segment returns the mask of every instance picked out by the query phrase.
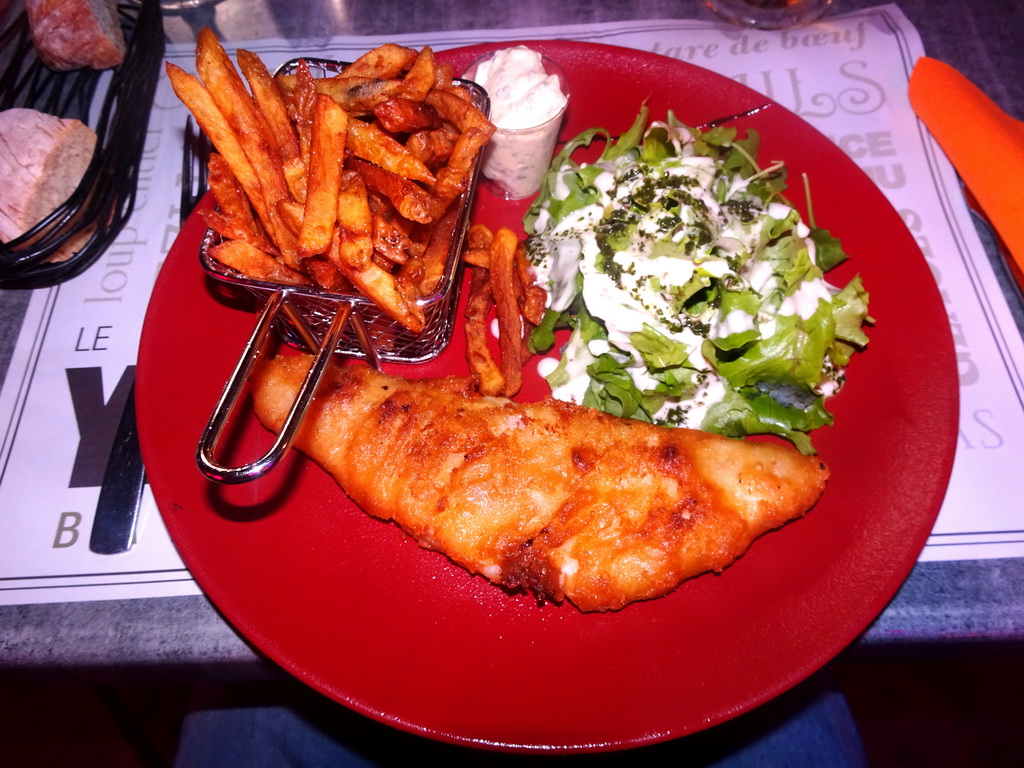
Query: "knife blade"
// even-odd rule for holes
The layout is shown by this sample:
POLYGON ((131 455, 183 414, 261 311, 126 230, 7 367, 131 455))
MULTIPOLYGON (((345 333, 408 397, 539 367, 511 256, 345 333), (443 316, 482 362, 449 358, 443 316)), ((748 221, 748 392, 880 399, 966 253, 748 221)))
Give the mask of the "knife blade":
POLYGON ((90 537, 90 550, 98 554, 110 555, 128 551, 135 542, 139 512, 145 483, 145 472, 138 441, 135 404, 135 383, 133 379, 118 427, 102 483, 90 537))

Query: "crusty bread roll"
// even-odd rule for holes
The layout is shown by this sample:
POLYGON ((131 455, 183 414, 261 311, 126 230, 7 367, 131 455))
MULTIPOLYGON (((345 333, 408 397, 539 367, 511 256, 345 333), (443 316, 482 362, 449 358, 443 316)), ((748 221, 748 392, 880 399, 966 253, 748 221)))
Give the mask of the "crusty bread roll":
POLYGON ((25 4, 37 55, 50 68, 61 71, 86 67, 101 70, 122 64, 126 51, 126 40, 118 19, 116 0, 26 0, 25 4))
MULTIPOLYGON (((97 137, 93 130, 78 120, 60 118, 30 109, 17 108, 0 111, 0 183, 0 241, 6 242, 24 233, 67 200, 75 190, 83 177, 93 155, 97 137)), ((64 259, 76 249, 72 247, 69 252, 60 254, 64 259)))

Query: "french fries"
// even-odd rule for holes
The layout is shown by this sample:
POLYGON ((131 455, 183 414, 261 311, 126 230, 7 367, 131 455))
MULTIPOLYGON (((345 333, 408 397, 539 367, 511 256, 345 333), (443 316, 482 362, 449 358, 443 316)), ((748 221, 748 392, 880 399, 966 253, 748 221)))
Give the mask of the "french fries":
MULTIPOLYGON (((417 333, 425 326, 424 312, 418 301, 436 289, 455 226, 454 203, 467 188, 479 153, 495 129, 464 91, 452 82, 450 68, 437 64, 429 47, 417 51, 390 43, 368 52, 333 77, 315 78, 303 61, 292 74, 273 76, 254 53, 239 50, 237 70, 213 31, 203 28, 197 38, 196 77, 168 62, 166 71, 174 89, 214 145, 209 179, 218 207, 207 215, 207 223, 224 241, 215 251, 222 262, 260 279, 289 283, 304 281, 335 291, 358 290, 398 323, 417 333)), ((502 252, 503 273, 515 274, 515 262, 502 252)), ((509 305, 504 281, 498 294, 506 310, 509 305)))
MULTIPOLYGON (((418 52, 398 45, 384 45, 364 55, 333 77, 315 78, 304 61, 290 74, 272 76, 254 53, 239 50, 237 71, 212 31, 203 29, 197 43, 198 78, 169 63, 166 68, 172 85, 217 149, 210 159, 209 183, 218 206, 207 214, 207 224, 222 237, 210 254, 228 266, 261 281, 288 284, 313 284, 338 292, 359 291, 400 324, 416 332, 426 325, 419 299, 432 293, 440 282, 459 217, 455 201, 466 190, 480 152, 495 128, 452 79, 450 68, 435 61, 429 46, 418 52)), ((535 282, 522 244, 511 230, 474 225, 468 232, 463 258, 470 273, 465 329, 467 361, 481 394, 514 396, 522 385, 522 367, 530 356, 525 337, 544 317, 546 294, 535 282), (497 318, 498 339, 494 355, 487 335, 492 309, 497 318)))
POLYGON ((505 379, 488 346, 487 331, 487 320, 492 304, 489 272, 484 268, 470 269, 470 292, 465 311, 465 330, 467 362, 475 380, 476 389, 483 395, 493 396, 505 394, 505 379))
POLYGON ((467 247, 462 256, 470 272, 470 291, 465 312, 466 358, 479 392, 485 395, 510 397, 518 393, 522 385, 522 367, 531 356, 525 340, 533 328, 540 324, 545 311, 546 293, 534 280, 523 244, 510 229, 503 227, 493 233, 484 225, 472 225, 467 236, 467 247), (487 343, 487 322, 492 305, 497 316, 499 361, 495 360, 487 343))
POLYGON ((307 258, 325 253, 329 248, 333 231, 339 217, 338 210, 342 176, 342 169, 348 126, 348 116, 338 103, 326 95, 318 94, 315 101, 305 201, 299 235, 299 256, 307 258))
POLYGON ((211 247, 211 255, 226 265, 260 281, 281 283, 291 285, 301 285, 309 282, 303 274, 291 270, 274 257, 243 240, 225 240, 211 247))

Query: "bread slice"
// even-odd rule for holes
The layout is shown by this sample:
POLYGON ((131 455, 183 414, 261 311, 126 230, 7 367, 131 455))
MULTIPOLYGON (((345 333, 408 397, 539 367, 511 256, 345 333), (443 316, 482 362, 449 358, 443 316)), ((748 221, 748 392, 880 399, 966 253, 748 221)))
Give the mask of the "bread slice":
POLYGON ((126 51, 126 40, 118 19, 116 0, 26 0, 25 4, 37 54, 46 65, 54 70, 63 71, 85 67, 100 70, 117 66, 123 62, 126 51))
MULTIPOLYGON (((0 177, 4 180, 0 188, 0 241, 6 242, 24 233, 68 199, 81 181, 91 161, 97 140, 96 132, 76 119, 63 119, 31 109, 16 108, 0 111, 0 177)), ((75 249, 73 243, 66 253, 60 253, 59 257, 68 258, 75 249)))

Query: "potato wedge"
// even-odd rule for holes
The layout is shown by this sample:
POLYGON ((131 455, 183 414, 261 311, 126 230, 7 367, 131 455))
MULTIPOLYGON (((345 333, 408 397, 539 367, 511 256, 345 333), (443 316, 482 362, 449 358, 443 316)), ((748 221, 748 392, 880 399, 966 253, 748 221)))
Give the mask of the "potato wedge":
POLYGON ((347 275, 346 268, 358 270, 366 267, 371 260, 373 253, 373 217, 363 179, 357 172, 346 171, 343 176, 335 204, 335 216, 341 231, 341 247, 338 264, 339 268, 347 275))
POLYGON ((358 171, 368 187, 389 199, 399 213, 411 221, 422 223, 432 223, 438 213, 437 205, 430 193, 409 179, 370 163, 351 157, 346 165, 358 171))
POLYGON ((306 198, 298 241, 298 252, 301 259, 326 252, 329 248, 333 230, 338 218, 338 203, 341 186, 342 167, 348 130, 348 116, 336 101, 325 95, 317 94, 313 120, 306 198))
POLYGON ((478 391, 485 396, 495 396, 502 395, 505 389, 505 381, 500 368, 496 362, 488 345, 487 322, 492 302, 492 298, 488 270, 481 268, 470 268, 470 290, 464 315, 465 319, 464 331, 466 340, 466 351, 467 361, 478 391))
POLYGON ((433 52, 430 46, 424 46, 418 54, 415 60, 404 77, 403 82, 408 89, 408 98, 415 101, 422 101, 433 87, 436 75, 433 52))
POLYGON ((395 44, 385 44, 364 54, 342 70, 341 75, 348 77, 370 77, 380 79, 390 79, 397 78, 414 64, 418 55, 416 50, 395 44))
POLYGON ((504 227, 495 232, 490 249, 490 281, 498 322, 501 371, 505 381, 503 395, 510 397, 517 394, 522 385, 522 358, 523 324, 519 309, 518 296, 519 292, 515 258, 518 239, 510 229, 504 227))
POLYGON ((246 242, 239 240, 227 240, 210 247, 209 253, 211 257, 236 270, 252 278, 266 282, 281 283, 288 285, 307 285, 310 281, 304 274, 290 269, 272 256, 246 242))
POLYGON ((280 156, 285 177, 293 197, 301 201, 304 196, 304 178, 306 170, 295 129, 290 120, 284 96, 280 88, 260 58, 252 52, 240 49, 237 53, 237 61, 260 110, 266 118, 276 149, 280 156))

